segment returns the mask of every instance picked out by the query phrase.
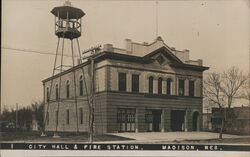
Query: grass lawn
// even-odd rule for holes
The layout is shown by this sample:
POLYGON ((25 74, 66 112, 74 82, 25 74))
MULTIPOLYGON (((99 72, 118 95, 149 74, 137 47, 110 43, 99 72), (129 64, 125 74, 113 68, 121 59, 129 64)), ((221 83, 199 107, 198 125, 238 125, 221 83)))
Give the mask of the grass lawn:
MULTIPOLYGON (((88 142, 88 139, 89 137, 87 133, 78 133, 80 134, 72 133, 58 133, 59 136, 60 134, 60 138, 52 138, 53 134, 53 132, 47 132, 45 137, 41 137, 41 132, 0 132, 0 140, 1 142, 8 141, 28 142, 88 142)), ((123 137, 112 135, 94 135, 94 141, 117 141, 130 140, 134 140, 132 139, 123 137)))

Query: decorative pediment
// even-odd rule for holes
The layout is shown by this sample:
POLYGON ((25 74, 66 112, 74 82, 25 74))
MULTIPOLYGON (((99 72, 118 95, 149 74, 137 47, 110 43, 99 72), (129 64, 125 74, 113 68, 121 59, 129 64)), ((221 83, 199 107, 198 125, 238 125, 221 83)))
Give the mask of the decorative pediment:
POLYGON ((157 54, 151 58, 154 60, 160 65, 162 66, 163 65, 169 64, 171 62, 167 57, 160 53, 157 54))
POLYGON ((151 59, 158 62, 161 65, 172 63, 177 63, 182 64, 183 62, 179 59, 172 53, 170 49, 165 46, 162 47, 144 56, 143 58, 147 59, 151 59))

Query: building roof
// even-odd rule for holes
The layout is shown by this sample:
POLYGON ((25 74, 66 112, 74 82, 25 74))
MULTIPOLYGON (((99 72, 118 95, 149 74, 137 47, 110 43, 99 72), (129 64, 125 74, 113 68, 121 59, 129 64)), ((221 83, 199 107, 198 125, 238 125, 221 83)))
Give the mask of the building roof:
MULTIPOLYGON (((103 49, 98 49, 98 52, 93 55, 92 57, 95 61, 96 63, 106 59, 107 59, 130 62, 144 64, 149 64, 153 62, 157 59, 155 56, 159 55, 163 56, 169 60, 168 64, 172 67, 179 69, 184 69, 197 71, 202 72, 210 68, 208 67, 202 66, 202 64, 198 59, 197 64, 190 64, 187 62, 185 62, 189 59, 189 55, 187 51, 181 51, 174 50, 170 48, 164 43, 162 39, 158 37, 153 43, 149 44, 143 44, 138 46, 138 42, 134 48, 132 43, 131 40, 126 39, 126 45, 127 49, 122 49, 114 48, 113 45, 109 44, 104 45, 103 49), (175 52, 181 53, 183 52, 184 56, 181 60, 175 52)), ((51 79, 67 73, 74 70, 78 68, 90 64, 89 60, 87 60, 87 61, 83 63, 69 69, 61 73, 57 74, 53 77, 47 78, 41 82, 45 82, 51 80, 51 79)))
POLYGON ((55 15, 57 18, 59 14, 59 17, 63 19, 67 19, 67 15, 69 19, 78 19, 84 16, 85 14, 81 9, 77 8, 71 6, 71 3, 66 1, 64 5, 63 6, 55 7, 51 10, 51 13, 55 15))

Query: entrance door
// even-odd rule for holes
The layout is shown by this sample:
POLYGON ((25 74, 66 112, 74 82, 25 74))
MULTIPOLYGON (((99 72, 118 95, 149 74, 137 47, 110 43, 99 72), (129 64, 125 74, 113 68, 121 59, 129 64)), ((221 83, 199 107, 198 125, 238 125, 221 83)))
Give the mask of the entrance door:
POLYGON ((117 117, 118 127, 118 131, 121 132, 134 132, 135 130, 135 115, 136 111, 135 108, 119 108, 117 112, 117 117))
POLYGON ((193 121, 192 119, 193 125, 193 131, 198 131, 198 121, 199 113, 197 111, 193 113, 193 121))
POLYGON ((147 128, 147 131, 151 132, 153 131, 155 132, 160 131, 161 119, 161 110, 151 109, 147 109, 146 112, 145 116, 145 120, 147 128))
POLYGON ((161 117, 161 110, 154 110, 152 111, 153 117, 153 131, 157 132, 160 131, 161 117))
POLYGON ((185 111, 183 110, 171 110, 171 130, 174 131, 182 131, 184 130, 183 126, 184 128, 184 121, 185 111))

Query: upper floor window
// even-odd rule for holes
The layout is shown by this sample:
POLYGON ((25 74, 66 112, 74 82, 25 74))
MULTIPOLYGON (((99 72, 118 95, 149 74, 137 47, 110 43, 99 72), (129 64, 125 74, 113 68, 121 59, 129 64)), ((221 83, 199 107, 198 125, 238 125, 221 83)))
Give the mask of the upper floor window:
POLYGON ((121 91, 126 91, 126 73, 119 73, 118 76, 119 81, 118 84, 118 90, 121 91))
POLYGON ((49 87, 47 87, 46 90, 46 98, 47 102, 49 102, 50 94, 49 96, 50 91, 49 93, 49 87))
POLYGON ((162 94, 162 79, 161 76, 158 80, 158 94, 162 94))
POLYGON ((189 96, 194 96, 194 81, 193 80, 189 80, 189 96))
POLYGON ((153 76, 150 76, 148 80, 148 87, 149 91, 147 92, 152 93, 153 93, 153 78, 154 80, 153 76))
POLYGON ((70 96, 70 87, 69 80, 67 80, 66 85, 66 97, 69 98, 70 96))
POLYGON ((58 84, 56 84, 56 100, 60 99, 59 98, 59 91, 58 84))
POLYGON ((79 92, 81 97, 83 94, 83 78, 84 77, 80 76, 79 83, 79 89, 80 91, 79 92))
POLYGON ((184 90, 185 84, 185 80, 181 79, 179 79, 179 90, 178 88, 179 94, 180 96, 184 96, 185 88, 184 90))
POLYGON ((169 77, 167 80, 167 88, 166 93, 167 95, 171 95, 171 79, 169 77))
POLYGON ((136 74, 132 74, 132 92, 139 92, 139 75, 136 74))

